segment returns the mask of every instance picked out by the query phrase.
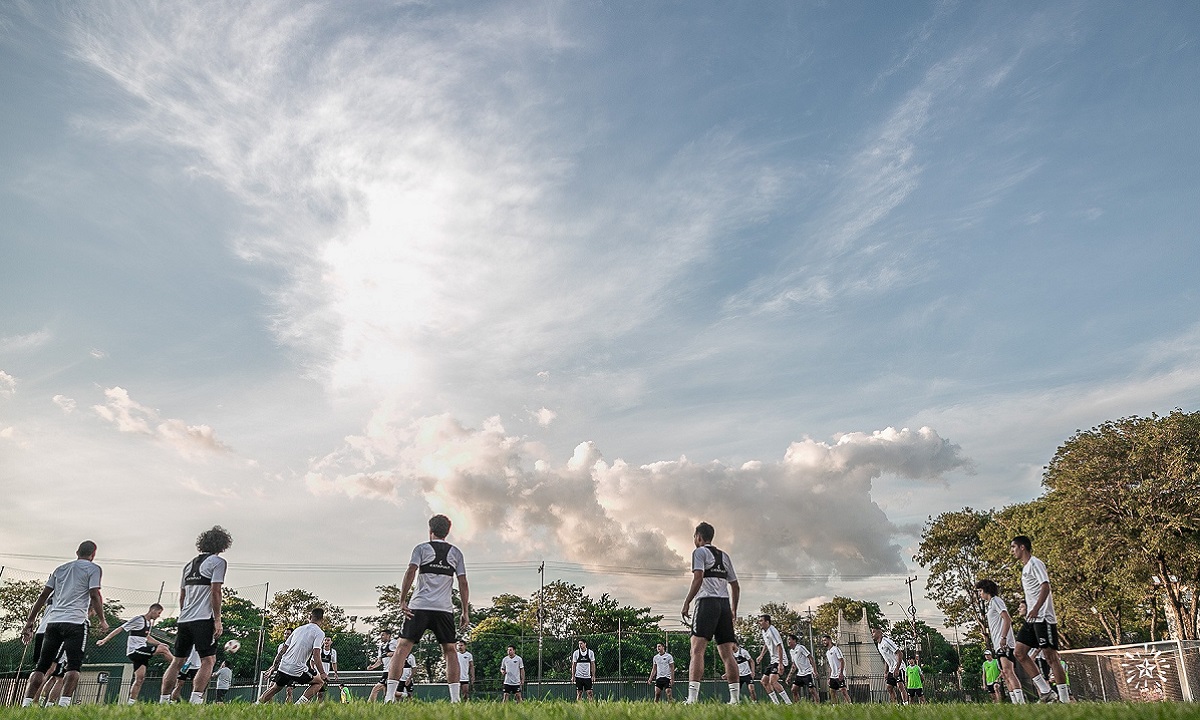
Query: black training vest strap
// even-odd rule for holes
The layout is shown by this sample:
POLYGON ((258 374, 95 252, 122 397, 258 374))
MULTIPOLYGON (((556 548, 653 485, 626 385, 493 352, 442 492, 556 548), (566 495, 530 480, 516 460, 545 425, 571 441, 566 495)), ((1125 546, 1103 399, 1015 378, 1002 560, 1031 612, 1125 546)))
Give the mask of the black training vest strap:
POLYGON ((450 576, 455 575, 455 567, 448 562, 448 555, 452 546, 448 543, 444 541, 430 541, 430 545, 434 551, 435 555, 433 559, 419 567, 419 574, 432 574, 450 576))
POLYGON ((332 664, 332 650, 328 651, 322 650, 321 655, 321 659, 323 663, 328 664, 332 664))
POLYGON ((710 544, 706 546, 712 553, 714 557, 714 565, 710 568, 704 570, 703 577, 708 578, 713 578, 728 579, 728 573, 725 560, 726 555, 718 548, 710 544))
POLYGON ((201 554, 194 559, 189 567, 184 579, 184 585, 195 586, 201 585, 208 586, 212 584, 211 578, 205 577, 201 574, 200 570, 203 563, 212 554, 201 554))
POLYGON ((131 636, 142 637, 147 637, 150 629, 149 620, 145 616, 141 616, 144 623, 143 628, 136 630, 130 630, 129 633, 131 636))

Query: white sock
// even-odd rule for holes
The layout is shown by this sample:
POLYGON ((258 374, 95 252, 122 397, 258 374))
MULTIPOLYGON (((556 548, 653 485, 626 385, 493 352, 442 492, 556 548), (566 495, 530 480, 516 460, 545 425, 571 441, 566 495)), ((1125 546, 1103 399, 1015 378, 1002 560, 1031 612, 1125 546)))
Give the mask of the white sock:
POLYGON ((34 704, 34 699, 26 697, 22 702, 22 707, 30 707, 34 704))
POLYGON ((697 702, 700 689, 701 683, 696 681, 689 681, 688 686, 688 702, 697 702))
POLYGON ((298 705, 301 704, 305 704, 310 702, 309 700, 306 696, 302 695, 300 697, 294 704, 298 705))
POLYGON ((792 701, 789 695, 786 690, 780 695, 784 705, 791 705, 792 701))
POLYGON ((780 702, 778 695, 774 691, 768 692, 768 696, 773 704, 779 704, 780 702))
POLYGON ((1051 688, 1047 680, 1039 673, 1033 677, 1033 682, 1039 693, 1044 694, 1051 692, 1051 688))
POLYGON ((169 693, 164 695, 160 695, 160 701, 159 699, 160 704, 166 704, 170 702, 170 697, 169 693))
POLYGON ((736 704, 740 702, 740 682, 738 683, 728 683, 729 690, 730 702, 732 704, 736 704))
POLYGON ((198 704, 196 705, 204 704, 204 695, 200 693, 196 692, 192 692, 189 700, 190 704, 198 704))
POLYGON ((1070 702, 1069 686, 1064 683, 1058 685, 1057 688, 1058 695, 1060 702, 1066 703, 1070 702))
POLYGON ((399 685, 399 681, 389 679, 386 684, 384 703, 394 702, 396 691, 399 685))
POLYGON ((130 705, 134 705, 137 701, 132 697, 128 699, 127 704, 130 705))
POLYGON ((450 700, 451 703, 457 703, 461 701, 461 684, 454 682, 456 683, 448 683, 448 688, 450 700))
POLYGON ((58 702, 58 706, 63 707, 69 707, 72 703, 72 698, 69 696, 61 696, 58 702))

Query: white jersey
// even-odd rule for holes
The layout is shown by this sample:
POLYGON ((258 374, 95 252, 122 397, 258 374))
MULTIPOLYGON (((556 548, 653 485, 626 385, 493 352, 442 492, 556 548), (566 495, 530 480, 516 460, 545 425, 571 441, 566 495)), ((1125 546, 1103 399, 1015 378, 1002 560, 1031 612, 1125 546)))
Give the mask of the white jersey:
POLYGON ((751 675, 752 669, 752 657, 748 651, 740 647, 733 656, 737 664, 739 676, 747 676, 751 675))
POLYGON ((457 653, 460 671, 460 682, 469 682, 470 678, 470 669, 473 662, 473 655, 468 651, 457 653))
POLYGON ((572 654, 572 662, 575 668, 574 678, 591 679, 591 663, 595 661, 595 655, 591 649, 581 651, 577 649, 572 654))
POLYGON ((888 671, 894 674, 898 674, 901 661, 896 657, 899 649, 894 640, 887 635, 883 635, 877 646, 878 650, 884 661, 888 671))
POLYGON ((502 660, 501 667, 504 672, 503 683, 507 685, 519 685, 521 682, 521 671, 524 667, 522 658, 518 655, 510 657, 506 655, 502 660))
POLYGON ((837 645, 833 645, 825 652, 827 660, 830 678, 837 678, 844 675, 844 657, 842 652, 837 645))
POLYGON ((453 612, 452 592, 455 576, 462 577, 466 575, 465 564, 461 550, 447 542, 436 540, 417 545, 412 552, 409 563, 418 567, 416 590, 409 604, 409 609, 453 612))
POLYGON ((211 592, 211 584, 216 583, 224 583, 228 563, 218 555, 210 554, 203 554, 183 565, 181 588, 184 597, 178 620, 181 623, 210 619, 214 617, 211 592))
POLYGON ((669 653, 655 654, 652 660, 653 666, 655 670, 655 679, 662 678, 671 678, 673 674, 670 666, 675 662, 673 656, 669 653))
MULTIPOLYGON (((1032 611, 1037 601, 1043 583, 1049 583, 1048 573, 1045 564, 1038 558, 1032 556, 1022 569, 1021 575, 1027 608, 1032 611)), ((1051 623, 1056 623, 1056 616, 1053 601, 1053 594, 1051 589, 1037 616, 1029 616, 1026 620, 1051 623)))
POLYGON ((798 643, 795 647, 791 648, 789 652, 793 663, 796 668, 797 676, 813 675, 814 669, 811 660, 811 654, 807 648, 803 645, 798 643))
POLYGON ((321 656, 322 660, 322 666, 327 675, 331 673, 333 665, 337 664, 337 650, 331 647, 328 651, 322 650, 321 656))
POLYGON ((127 637, 127 655, 131 654, 141 649, 147 645, 147 641, 146 637, 150 628, 150 624, 144 615, 138 615, 121 625, 121 629, 129 633, 127 637))
POLYGON ((1008 648, 1015 648, 1016 643, 1010 616, 1009 628, 1006 635, 1002 635, 1003 624, 1003 614, 1007 612, 1007 606, 1002 598, 995 596, 988 602, 987 611, 987 620, 989 632, 993 644, 998 650, 1001 646, 1008 648))
POLYGON ((230 667, 226 666, 216 671, 213 676, 215 678, 217 690, 227 690, 231 687, 233 675, 230 667))
POLYGON ((59 566, 49 577, 45 586, 54 592, 54 605, 45 612, 46 623, 59 623, 82 624, 87 622, 91 599, 90 591, 101 587, 101 568, 91 561, 84 559, 77 559, 59 566))
POLYGON ((401 683, 407 683, 412 678, 416 665, 415 654, 411 651, 406 659, 404 668, 403 668, 400 680, 401 683))
POLYGON ((282 673, 295 677, 302 675, 309 670, 313 656, 313 651, 322 649, 325 637, 324 632, 319 625, 311 622, 295 629, 286 644, 287 648, 279 662, 278 669, 282 673))
POLYGON ((378 660, 381 661, 383 671, 386 672, 390 669, 391 656, 396 650, 398 646, 398 642, 395 638, 385 643, 381 642, 378 646, 379 653, 378 660))
POLYGON ((712 597, 721 598, 729 598, 728 582, 737 582, 737 577, 733 567, 731 559, 728 554, 721 551, 722 558, 717 558, 711 545, 705 545, 694 550, 692 557, 692 571, 703 571, 704 575, 700 589, 695 597, 699 599, 712 597))
POLYGON ((783 646, 783 641, 778 629, 772 625, 761 632, 764 644, 768 651, 771 663, 775 663, 779 665, 778 669, 782 670, 787 664, 785 657, 780 651, 783 646))

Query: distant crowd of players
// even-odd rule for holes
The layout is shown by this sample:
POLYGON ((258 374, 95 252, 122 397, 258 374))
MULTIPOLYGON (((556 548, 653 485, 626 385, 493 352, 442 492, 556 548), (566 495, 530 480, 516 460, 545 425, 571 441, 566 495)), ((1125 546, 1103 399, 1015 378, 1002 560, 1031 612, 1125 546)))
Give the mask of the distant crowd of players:
MULTIPOLYGON (((221 555, 233 544, 229 533, 217 525, 197 538, 198 555, 184 565, 181 577, 177 634, 173 648, 153 638, 150 631, 163 609, 160 604, 110 631, 103 612, 100 567, 95 564, 96 544, 87 540, 78 547, 76 559, 55 569, 30 611, 21 635, 24 643, 32 643, 36 666, 28 682, 24 706, 34 705, 52 676, 58 705, 69 706, 79 680, 90 617, 96 617, 104 645, 123 631, 128 634, 126 651, 135 668, 128 703, 136 703, 149 661, 157 655, 167 662, 158 702, 178 702, 185 680, 193 683, 189 702, 202 705, 215 670, 218 702, 223 701, 233 674, 225 663, 215 669, 218 638, 222 634, 221 593, 228 565, 221 555)), ((429 539, 414 548, 399 591, 404 621, 397 638, 383 629, 374 662, 366 669, 382 671, 369 696, 387 703, 412 697, 415 662, 412 650, 428 630, 443 650, 450 703, 468 698, 475 681, 474 659, 461 639, 469 626, 469 589, 462 552, 446 540, 452 524, 445 515, 435 515, 429 522, 429 539), (460 619, 455 623, 452 595, 456 579, 461 602, 460 619)), ((1019 662, 1033 680, 1042 701, 1069 701, 1064 668, 1057 655, 1058 641, 1052 594, 1044 563, 1032 555, 1030 538, 1018 535, 1010 544, 1014 557, 1021 562, 1027 621, 1014 636, 1012 619, 994 581, 980 580, 976 589, 987 605, 988 630, 993 648, 982 674, 997 701, 1002 684, 1014 704, 1026 702, 1014 668, 1019 662), (1039 652, 1048 664, 1057 686, 1053 690, 1031 657, 1039 652)), ((734 627, 741 589, 730 556, 712 544, 715 532, 709 523, 699 523, 693 534, 692 581, 680 613, 692 626, 686 704, 698 703, 707 645, 715 639, 731 704, 740 702, 743 687, 754 701, 755 658, 737 644, 734 627)), ((308 624, 289 630, 268 671, 268 687, 255 703, 270 702, 282 691, 290 701, 294 687, 304 687, 297 704, 318 700, 330 684, 339 684, 336 650, 322 628, 323 608, 311 608, 308 624)), ((762 668, 761 685, 771 702, 787 704, 806 698, 820 702, 812 655, 795 634, 782 635, 767 614, 758 617, 764 645, 756 661, 762 668)), ((871 633, 887 668, 887 686, 893 702, 923 702, 923 672, 913 656, 907 658, 892 639, 875 627, 871 633)), ((845 659, 833 636, 823 635, 830 701, 849 703, 845 659)), ((570 659, 577 700, 592 699, 597 657, 582 639, 570 659)), ((503 700, 521 701, 526 680, 523 660, 510 645, 499 666, 503 700)), ((675 660, 659 642, 647 682, 654 687, 655 700, 672 701, 675 660)))

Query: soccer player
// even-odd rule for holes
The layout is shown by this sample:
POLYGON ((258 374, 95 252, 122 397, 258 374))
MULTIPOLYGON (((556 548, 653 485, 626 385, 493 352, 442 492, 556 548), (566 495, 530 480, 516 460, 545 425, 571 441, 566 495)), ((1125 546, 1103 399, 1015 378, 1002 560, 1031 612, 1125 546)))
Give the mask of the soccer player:
POLYGON ((791 666, 791 691, 793 700, 798 702, 804 689, 807 689, 812 701, 819 704, 820 700, 816 686, 814 669, 809 649, 803 645, 796 634, 789 634, 787 637, 792 661, 791 666))
POLYGON ((502 660, 500 670, 503 686, 503 701, 507 702, 511 695, 518 704, 522 701, 522 689, 525 682, 525 671, 522 658, 516 654, 515 647, 509 644, 505 656, 502 660))
POLYGON ((672 687, 675 670, 675 664, 673 656, 667 652, 664 643, 657 643, 656 648, 656 653, 652 660, 652 666, 648 683, 654 685, 654 702, 662 701, 664 694, 667 702, 672 702, 672 687))
MULTIPOLYGON (((264 673, 268 683, 273 683, 280 661, 287 650, 290 639, 295 629, 292 627, 285 627, 283 640, 278 646, 272 663, 264 673)), ((285 702, 289 704, 293 703, 292 686, 288 685, 286 689, 286 693, 285 702)))
POLYGON ((404 662, 426 630, 432 630, 442 649, 446 665, 447 683, 451 703, 460 702, 460 674, 456 651, 456 631, 453 615, 452 586, 457 575, 461 607, 460 628, 465 631, 469 626, 469 590, 462 551, 445 540, 451 528, 451 520, 440 513, 429 520, 429 541, 419 544, 413 549, 400 591, 401 607, 406 617, 401 631, 396 653, 399 662, 393 662, 389 669, 388 689, 384 702, 390 702, 397 686, 404 662), (417 579, 415 595, 409 601, 408 594, 414 583, 417 579))
POLYGON ((852 702, 848 692, 845 676, 845 665, 844 656, 841 650, 833 639, 831 635, 827 634, 822 637, 826 649, 826 657, 829 668, 829 674, 828 685, 831 702, 837 705, 839 695, 848 704, 852 702))
POLYGON ((1010 547, 1011 554, 1023 565, 1021 575, 1027 609, 1026 620, 1016 638, 1016 656, 1037 687, 1042 702, 1070 702, 1069 692, 1058 654, 1058 636, 1052 589, 1045 564, 1038 558, 1032 555, 1032 544, 1029 537, 1022 535, 1013 538, 1010 547), (1051 666, 1057 685, 1057 699, 1046 680, 1029 657, 1029 650, 1034 647, 1039 648, 1051 666))
POLYGON ((390 629, 382 629, 380 635, 377 659, 367 667, 367 671, 382 668, 383 673, 380 679, 371 690, 368 701, 373 703, 380 692, 386 689, 389 676, 390 665, 398 645, 397 640, 393 639, 390 629))
MULTIPOLYGON (((200 665, 194 679, 190 704, 203 704, 209 680, 213 671, 218 639, 222 632, 221 611, 222 591, 228 564, 220 555, 232 546, 232 537, 223 527, 215 526, 199 535, 196 546, 200 554, 183 567, 179 601, 180 605, 175 646, 173 652, 174 658, 163 675, 163 688, 172 687, 175 683, 185 658, 195 649, 200 657, 200 665)), ((170 702, 170 695, 160 695, 160 703, 170 702)))
POLYGON ((896 643, 878 627, 871 627, 871 635, 886 666, 886 682, 890 698, 894 702, 901 702, 905 705, 909 702, 906 691, 906 685, 900 685, 900 676, 903 663, 903 656, 896 643))
POLYGON ((992 650, 988 649, 985 652, 985 658, 981 668, 982 687, 992 696, 992 703, 1001 703, 999 689, 1001 673, 999 661, 995 658, 992 650))
POLYGON ((285 651, 280 661, 271 687, 266 690, 255 704, 268 703, 278 692, 286 687, 308 684, 307 688, 295 704, 304 704, 310 702, 323 685, 329 680, 321 661, 321 653, 325 638, 324 632, 319 623, 324 619, 324 610, 319 607, 313 607, 309 615, 309 622, 295 629, 287 642, 285 651))
POLYGON ((456 652, 458 659, 460 671, 459 679, 461 699, 465 701, 469 698, 475 679, 475 668, 472 654, 467 650, 465 641, 460 639, 456 644, 456 652))
POLYGON ((915 657, 910 656, 907 660, 906 677, 907 692, 912 702, 923 704, 926 702, 923 696, 923 671, 917 662, 915 657))
MULTIPOLYGON (((194 647, 181 667, 176 680, 169 694, 171 703, 179 702, 185 682, 193 682, 194 688, 194 679, 198 673, 201 662, 197 649, 194 647)), ((162 689, 165 689, 165 684, 162 689)))
POLYGON ((415 654, 410 653, 406 658, 398 687, 399 688, 398 697, 402 699, 410 699, 414 698, 415 671, 417 666, 415 654))
POLYGON ((174 660, 167 645, 154 639, 150 633, 153 624, 161 615, 163 607, 160 603, 150 605, 147 613, 135 617, 114 629, 106 636, 97 641, 97 646, 102 646, 125 630, 129 633, 127 640, 127 656, 133 664, 134 671, 129 694, 128 704, 133 705, 139 696, 145 678, 146 668, 153 657, 160 654, 168 665, 174 660))
POLYGON ((736 638, 734 627, 741 590, 730 556, 711 544, 715 534, 714 526, 702 521, 695 529, 693 538, 695 547, 692 557, 693 578, 681 611, 682 617, 687 621, 691 616, 691 601, 696 598, 696 612, 692 632, 687 705, 698 702, 704 667, 704 656, 708 643, 715 638, 719 655, 723 661, 730 694, 729 702, 734 705, 740 701, 740 684, 734 679, 738 671, 733 655, 736 638))
MULTIPOLYGON (((332 682, 340 685, 340 679, 338 675, 337 652, 332 646, 333 638, 328 636, 324 639, 321 651, 321 664, 328 678, 332 673, 332 682)), ((318 699, 324 702, 326 695, 326 691, 329 683, 325 683, 318 692, 318 699)))
MULTIPOLYGON (((754 677, 756 673, 756 663, 753 657, 746 649, 735 642, 733 657, 737 667, 738 675, 739 691, 744 687, 748 692, 751 702, 756 702, 756 693, 754 685, 754 677)), ((720 677, 728 681, 730 679, 723 673, 720 677)))
POLYGON ((222 660, 214 675, 216 686, 215 704, 224 704, 226 696, 232 684, 233 675, 232 670, 228 665, 227 661, 222 660))
POLYGON ((78 683, 86 643, 89 613, 96 615, 101 633, 109 630, 103 611, 103 600, 101 592, 102 569, 93 562, 98 547, 89 539, 78 546, 76 559, 60 566, 49 576, 45 586, 29 612, 21 634, 22 642, 28 644, 33 638, 36 628, 35 621, 52 593, 55 599, 52 605, 46 612, 46 628, 34 672, 29 677, 23 706, 32 706, 45 679, 47 671, 63 649, 66 653, 66 670, 63 682, 63 690, 58 702, 59 706, 69 706, 78 683))
POLYGON ((577 650, 573 651, 571 658, 572 676, 575 682, 577 693, 577 702, 582 700, 585 692, 588 700, 594 700, 593 687, 593 681, 596 665, 594 652, 587 647, 586 641, 579 639, 577 650))
POLYGON ((759 625, 762 635, 764 645, 758 659, 761 664, 766 655, 770 662, 766 664, 761 680, 764 690, 774 704, 791 704, 791 699, 780 681, 780 677, 788 675, 788 656, 784 649, 783 639, 777 628, 772 625, 770 614, 762 614, 759 618, 759 625))
POLYGON ((1016 640, 1012 627, 1012 619, 996 583, 989 579, 982 579, 975 584, 977 594, 985 604, 988 630, 1003 682, 1007 686, 1010 698, 1014 704, 1025 704, 1024 692, 1015 672, 1015 654, 1016 640))

